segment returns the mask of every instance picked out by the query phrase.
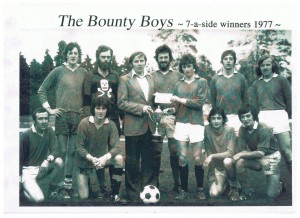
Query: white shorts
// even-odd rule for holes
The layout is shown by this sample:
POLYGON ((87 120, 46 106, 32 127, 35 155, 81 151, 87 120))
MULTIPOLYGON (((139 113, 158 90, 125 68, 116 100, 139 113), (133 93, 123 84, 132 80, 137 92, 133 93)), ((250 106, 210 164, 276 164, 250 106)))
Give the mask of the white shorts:
POLYGON ((240 120, 238 115, 233 114, 229 114, 227 115, 226 115, 228 120, 226 124, 229 126, 234 128, 236 136, 238 136, 239 131, 239 127, 240 128, 242 124, 240 120))
POLYGON ((190 143, 194 143, 199 142, 204 140, 204 126, 197 124, 183 123, 177 122, 175 126, 174 138, 179 141, 189 141, 190 143))
POLYGON ((225 169, 218 169, 216 168, 214 169, 215 175, 217 178, 220 177, 227 177, 227 173, 226 173, 225 169))
MULTIPOLYGON (((258 162, 261 164, 264 175, 277 175, 280 173, 280 169, 281 155, 279 151, 277 151, 269 155, 266 155, 264 156, 260 159, 251 160, 251 161, 258 162), (269 170, 265 170, 263 166, 267 164, 270 164, 270 168, 269 170)), ((237 171, 239 173, 241 173, 245 171, 245 166, 240 166, 239 170, 238 168, 237 171)))
POLYGON ((259 123, 260 122, 267 124, 269 127, 273 128, 273 134, 277 134, 290 131, 289 121, 287 112, 284 110, 268 110, 264 111, 260 111, 259 116, 258 114, 259 119, 259 123))
POLYGON ((25 166, 22 168, 22 172, 21 183, 23 183, 27 180, 31 179, 32 180, 36 180, 36 178, 39 172, 39 166, 25 166))
POLYGON ((265 175, 276 175, 280 173, 280 167, 281 155, 279 151, 277 151, 272 154, 268 155, 267 155, 260 159, 261 164, 264 165, 266 163, 270 164, 270 170, 266 171, 263 167, 263 171, 265 175))

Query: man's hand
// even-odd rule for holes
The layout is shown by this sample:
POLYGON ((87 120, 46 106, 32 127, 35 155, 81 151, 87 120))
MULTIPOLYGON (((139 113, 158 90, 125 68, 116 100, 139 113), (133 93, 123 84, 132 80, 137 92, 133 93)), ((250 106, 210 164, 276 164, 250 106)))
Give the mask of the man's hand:
POLYGON ((152 112, 153 114, 153 111, 151 107, 147 105, 146 104, 143 108, 143 113, 145 113, 149 115, 151 115, 152 112))
POLYGON ((95 164, 96 169, 100 169, 104 168, 107 160, 106 159, 104 156, 101 156, 101 157, 96 160, 98 160, 96 166, 95 164))
POLYGON ((64 109, 60 108, 53 109, 49 108, 47 108, 48 113, 51 115, 55 115, 57 117, 62 117, 64 112, 64 109))
POLYGON ((178 96, 173 95, 171 99, 171 102, 177 102, 181 104, 184 104, 185 105, 187 101, 186 99, 178 97, 178 96))
POLYGON ((112 154, 108 153, 104 155, 97 159, 98 161, 96 165, 95 164, 96 169, 100 169, 105 167, 108 161, 109 160, 110 160, 112 156, 110 155, 112 154))
POLYGON ((235 162, 238 161, 241 157, 241 153, 237 153, 239 154, 235 154, 233 157, 233 159, 235 162))
POLYGON ((265 171, 269 171, 271 168, 271 164, 266 160, 261 160, 261 162, 262 166, 265 171))
POLYGON ((163 110, 163 113, 166 114, 174 114, 175 112, 175 108, 167 108, 163 110))
POLYGON ((171 98, 171 102, 179 102, 180 103, 181 98, 177 97, 179 96, 173 95, 171 98))
POLYGON ((47 175, 48 170, 49 166, 49 162, 46 160, 44 160, 39 168, 39 170, 38 174, 36 178, 37 180, 40 179, 41 179, 47 175))
POLYGON ((89 161, 95 166, 98 164, 98 159, 97 158, 92 156, 93 155, 87 154, 86 159, 89 161))
POLYGON ((206 168, 208 168, 211 163, 213 158, 212 155, 209 155, 205 160, 203 163, 203 167, 206 168))

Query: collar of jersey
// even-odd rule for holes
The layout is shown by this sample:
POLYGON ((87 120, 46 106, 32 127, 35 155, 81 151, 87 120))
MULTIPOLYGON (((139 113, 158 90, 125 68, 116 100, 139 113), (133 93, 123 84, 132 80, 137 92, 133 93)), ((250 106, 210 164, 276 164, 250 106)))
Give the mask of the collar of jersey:
MULTIPOLYGON (((95 119, 94 116, 90 116, 89 118, 89 122, 93 123, 94 124, 95 123, 95 119)), ((106 119, 105 117, 104 124, 108 124, 109 123, 109 119, 107 117, 106 119)))
POLYGON ((42 136, 44 135, 37 132, 35 127, 33 123, 31 127, 32 132, 37 134, 41 136, 42 136))
MULTIPOLYGON (((223 67, 217 74, 219 76, 223 76, 221 75, 225 76, 223 67)), ((234 69, 233 74, 236 74, 239 73, 235 70, 234 69)))
MULTIPOLYGON (((194 78, 195 79, 200 79, 201 77, 196 74, 194 78)), ((179 80, 183 81, 185 80, 185 75, 184 77, 179 80)))
MULTIPOLYGON (((253 130, 256 130, 258 126, 258 122, 256 120, 254 123, 253 130)), ((243 127, 246 127, 244 125, 243 123, 243 127)))
MULTIPOLYGON (((272 78, 274 78, 278 77, 278 74, 274 73, 273 74, 272 78)), ((259 80, 263 80, 263 76, 262 75, 259 79, 259 80)))

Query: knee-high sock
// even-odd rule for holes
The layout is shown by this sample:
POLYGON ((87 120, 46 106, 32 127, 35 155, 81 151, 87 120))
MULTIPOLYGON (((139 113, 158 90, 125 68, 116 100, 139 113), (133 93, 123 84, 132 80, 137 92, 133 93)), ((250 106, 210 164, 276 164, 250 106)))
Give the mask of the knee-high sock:
POLYGON ((171 155, 170 158, 170 164, 171 168, 174 181, 174 186, 178 187, 180 185, 179 176, 179 160, 178 156, 175 156, 171 155))
POLYGON ((188 165, 184 166, 179 166, 180 177, 182 190, 187 191, 188 189, 188 173, 189 175, 188 165))
POLYGON ((195 165, 194 171, 195 169, 195 174, 197 186, 197 188, 199 187, 203 187, 204 173, 204 168, 203 170, 202 165, 195 165))
POLYGON ((105 186, 105 169, 103 168, 104 169, 100 169, 96 170, 96 173, 100 188, 100 189, 105 186))
POLYGON ((118 180, 114 178, 114 174, 117 177, 121 177, 123 172, 123 169, 121 168, 113 168, 113 174, 111 182, 112 182, 111 187, 112 185, 112 195, 116 195, 119 194, 121 183, 121 181, 118 181, 118 180))
POLYGON ((72 175, 66 175, 64 181, 64 188, 67 189, 72 189, 72 175))

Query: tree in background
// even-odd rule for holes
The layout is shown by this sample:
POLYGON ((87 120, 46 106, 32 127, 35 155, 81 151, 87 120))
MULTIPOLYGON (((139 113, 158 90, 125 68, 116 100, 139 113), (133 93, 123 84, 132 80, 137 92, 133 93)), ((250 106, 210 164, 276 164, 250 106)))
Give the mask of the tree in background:
POLYGON ((20 78, 19 82, 20 88, 20 106, 21 104, 20 111, 20 115, 28 114, 30 111, 30 104, 29 106, 30 100, 30 69, 27 63, 25 58, 21 52, 19 54, 20 78))
POLYGON ((243 31, 246 32, 245 37, 241 38, 242 39, 236 41, 232 40, 228 42, 228 46, 234 49, 239 55, 239 71, 244 74, 248 82, 249 86, 251 86, 254 80, 257 79, 255 70, 257 62, 260 56, 265 53, 268 53, 273 56, 278 63, 280 67, 280 75, 287 77, 291 82, 292 73, 290 68, 291 52, 292 48, 290 43, 291 39, 290 31, 278 30, 258 30, 260 31, 248 30, 250 31, 243 31))
MULTIPOLYGON (((277 30, 246 30, 244 31, 238 31, 239 36, 238 40, 232 40, 227 43, 228 48, 234 49, 238 56, 238 63, 237 70, 244 75, 248 82, 250 89, 256 77, 255 69, 257 61, 260 55, 265 52, 269 52, 278 61, 280 68, 280 75, 287 77, 291 82, 292 74, 290 66, 292 49, 291 46, 291 31, 277 30)), ((58 48, 57 53, 53 60, 49 53, 49 49, 46 49, 42 65, 33 59, 29 67, 24 56, 20 52, 20 114, 29 114, 31 110, 39 106, 39 102, 36 98, 36 92, 48 74, 54 67, 54 61, 56 66, 62 65, 64 61, 63 52, 66 42, 62 40, 58 42, 58 48)), ((189 52, 195 56, 198 60, 199 70, 204 69, 209 71, 211 76, 215 74, 210 61, 205 54, 199 54, 197 47, 198 38, 200 34, 200 30, 160 30, 151 35, 152 43, 168 44, 172 50, 174 59, 172 67, 176 69, 182 54, 189 52), (202 64, 200 59, 203 59, 202 64)), ((114 55, 112 62, 112 69, 122 75, 129 73, 132 67, 128 64, 128 57, 124 57, 122 63, 117 63, 114 55)), ((94 64, 87 54, 82 65, 86 70, 91 70, 94 64)), ((55 93, 49 92, 49 101, 54 102, 55 93)), ((234 34, 238 32, 233 31, 234 34)), ((153 66, 147 66, 150 68, 153 66)))
MULTIPOLYGON (((41 105, 37 97, 37 91, 40 86, 46 77, 54 67, 53 60, 49 53, 49 49, 46 49, 44 59, 41 65, 35 58, 31 62, 29 67, 27 63, 26 64, 26 60, 22 53, 19 54, 20 58, 20 111, 20 115, 28 115, 32 113, 36 108, 41 106, 41 105)), ((55 93, 50 91, 48 95, 49 95, 49 102, 55 105, 55 93)))
POLYGON ((119 76, 120 75, 119 70, 120 72, 120 68, 118 63, 117 63, 115 55, 112 57, 112 59, 111 70, 117 72, 118 72, 119 76))
POLYGON ((119 72, 118 70, 119 76, 122 76, 128 74, 132 69, 131 65, 129 63, 129 58, 127 57, 125 57, 119 67, 119 72))
POLYGON ((41 106, 41 105, 38 98, 37 97, 37 92, 44 79, 43 73, 42 70, 42 64, 41 64, 35 59, 34 58, 30 64, 30 113, 31 113, 37 108, 41 106))
POLYGON ((173 60, 172 67, 177 69, 178 67, 181 56, 186 53, 190 53, 196 57, 198 66, 197 73, 199 76, 203 76, 203 72, 205 72, 205 78, 207 77, 211 78, 215 73, 212 67, 211 61, 203 54, 200 55, 197 46, 198 38, 201 32, 198 30, 170 30, 162 30, 152 35, 152 41, 155 42, 161 41, 161 44, 166 44, 172 49, 174 61, 173 60))
POLYGON ((42 63, 42 72, 43 78, 46 78, 49 73, 54 69, 53 58, 50 56, 49 51, 50 50, 46 49, 43 62, 42 63))
POLYGON ((197 55, 198 51, 196 47, 197 39, 199 34, 199 30, 187 30, 172 29, 168 30, 163 30, 159 31, 152 35, 152 41, 155 42, 161 41, 164 44, 166 44, 172 49, 174 61, 172 68, 178 68, 179 61, 182 55, 186 53, 190 53, 196 57, 197 57, 197 55))
POLYGON ((61 40, 58 44, 58 49, 57 54, 54 58, 55 63, 55 67, 61 66, 65 61, 64 59, 63 52, 65 48, 66 44, 66 42, 62 40, 62 42, 61 40))
POLYGON ((85 68, 87 71, 91 71, 94 67, 95 63, 93 65, 91 61, 93 60, 88 56, 90 55, 86 55, 85 59, 84 60, 81 64, 81 67, 85 68))

